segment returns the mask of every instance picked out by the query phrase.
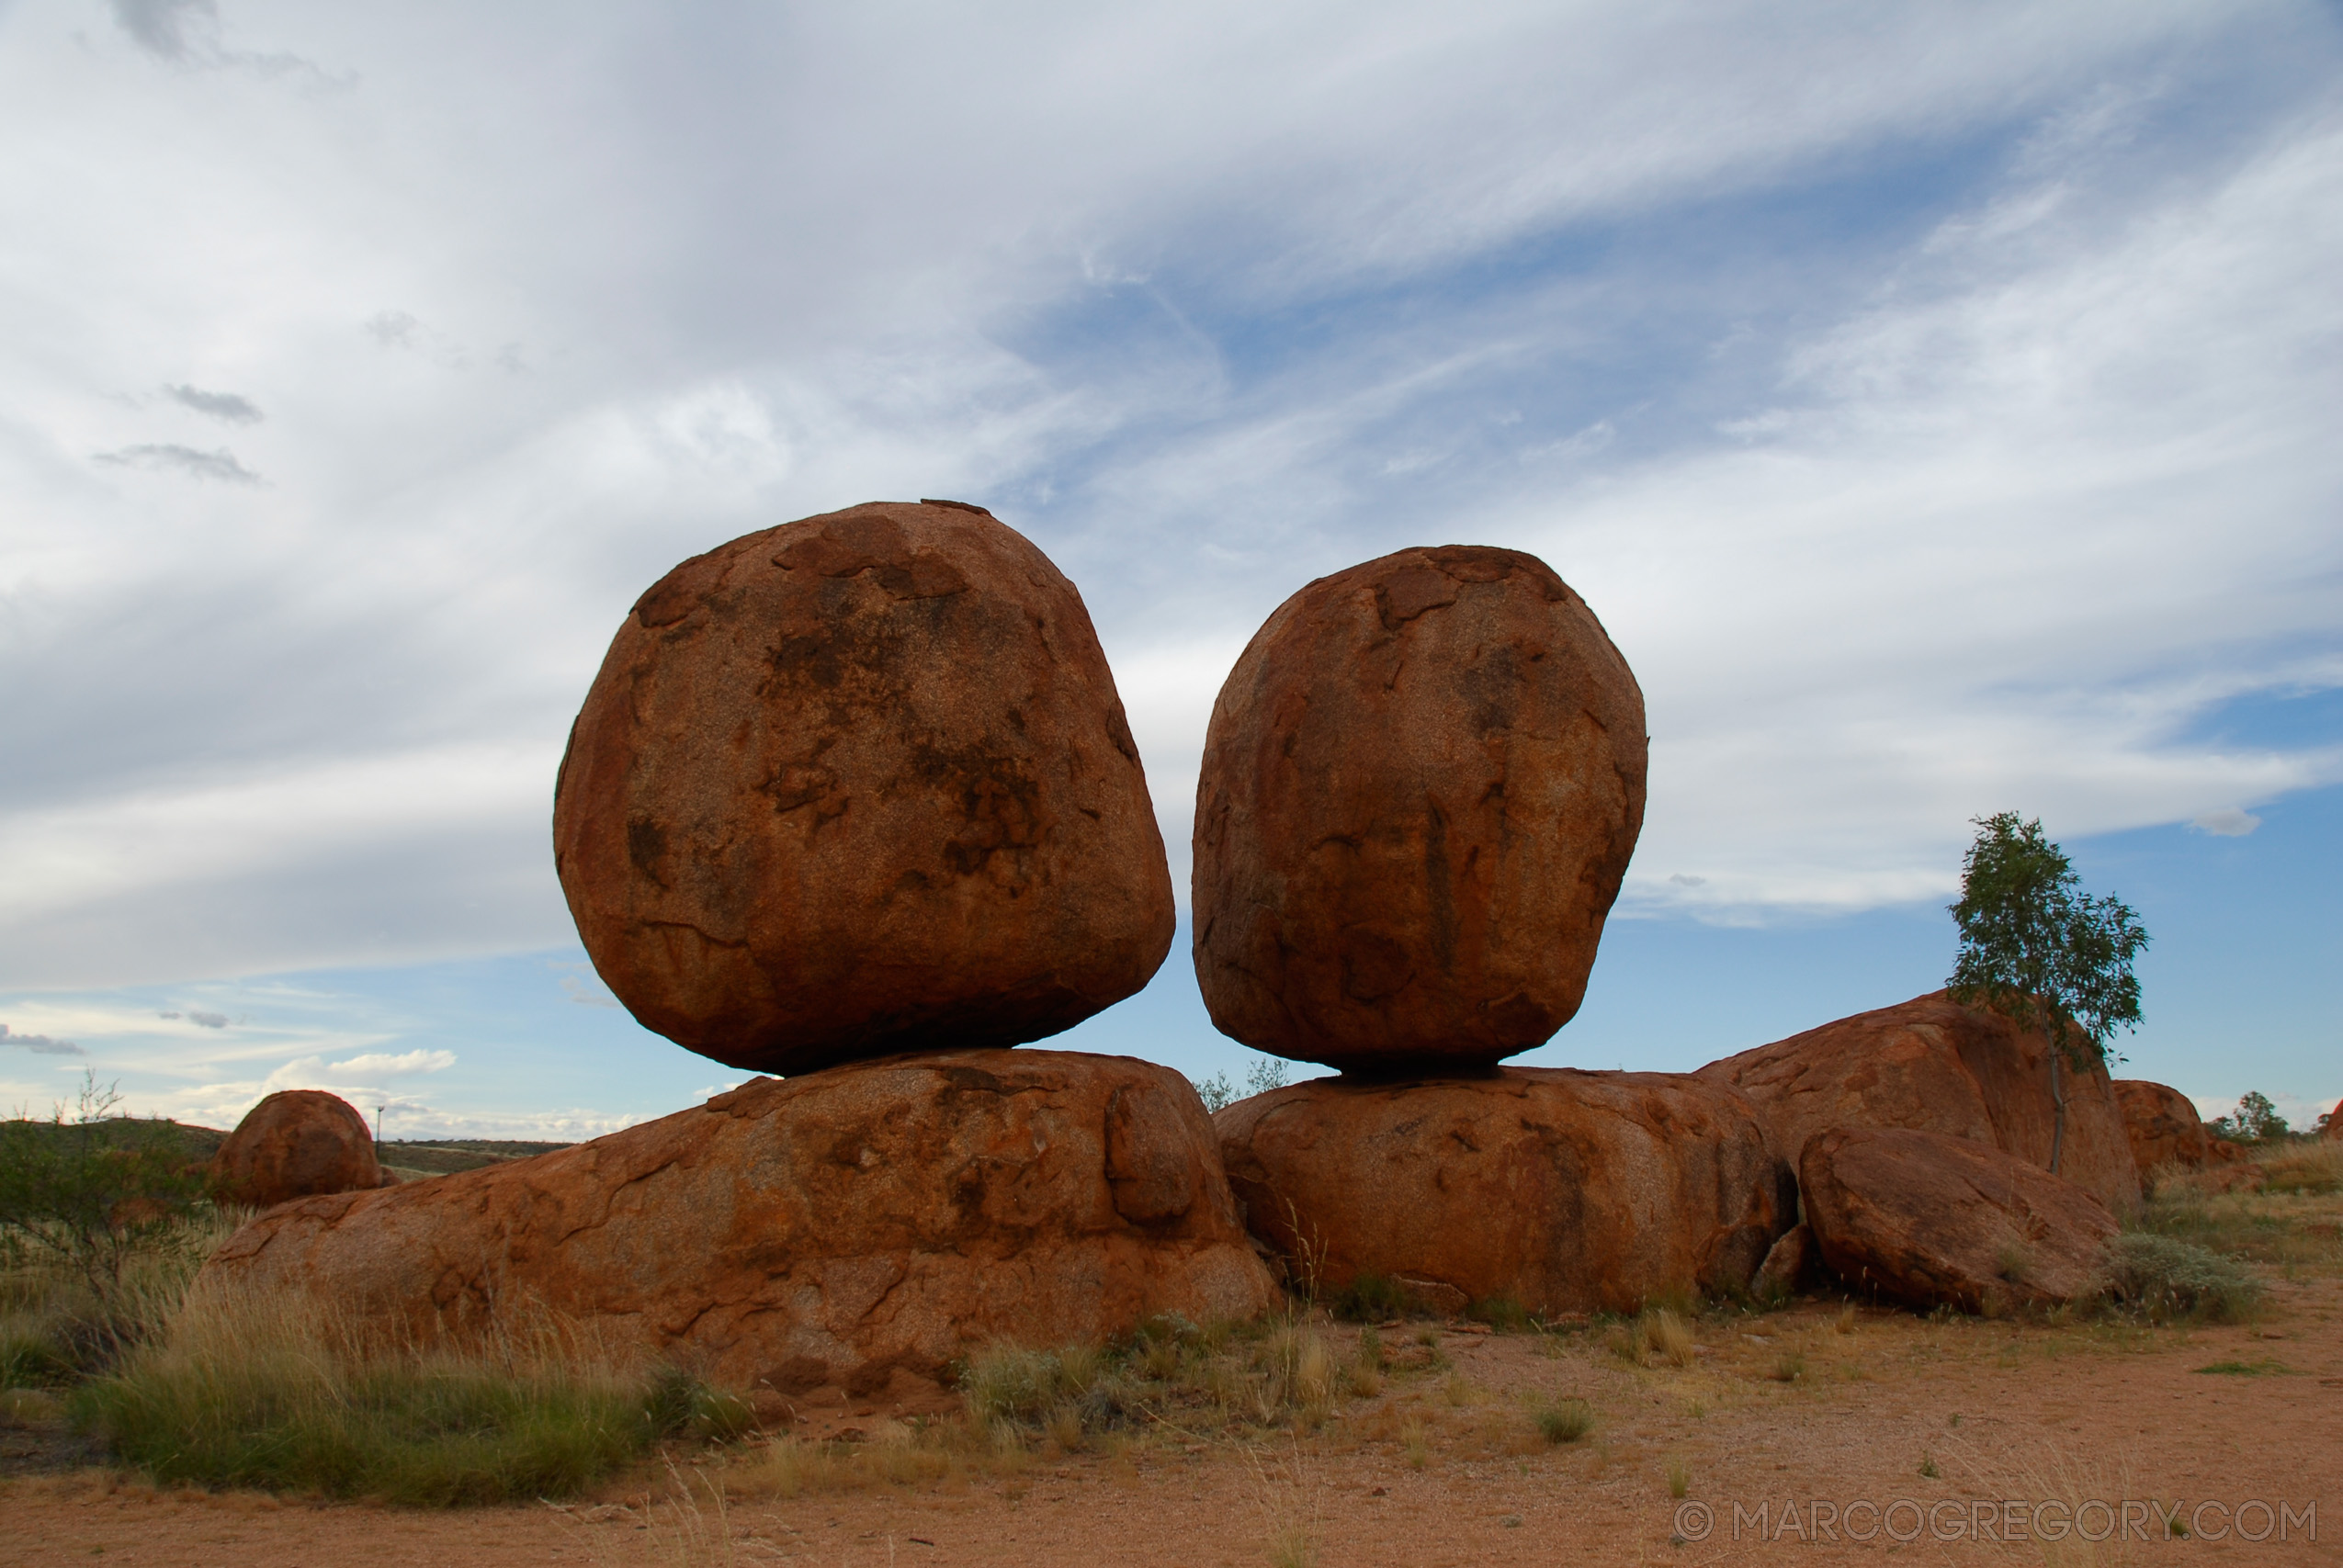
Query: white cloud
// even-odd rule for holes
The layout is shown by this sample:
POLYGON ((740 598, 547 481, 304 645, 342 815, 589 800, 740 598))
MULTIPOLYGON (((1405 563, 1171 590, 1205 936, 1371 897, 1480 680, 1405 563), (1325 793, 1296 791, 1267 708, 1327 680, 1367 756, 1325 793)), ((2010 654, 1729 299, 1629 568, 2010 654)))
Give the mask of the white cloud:
POLYGON ((2287 5, 2000 5, 1862 17, 1828 5, 1197 7, 1149 14, 1052 5, 760 12, 331 11, 257 0, 234 11, 238 41, 332 62, 354 77, 192 68, 232 62, 209 5, 119 0, 110 48, 64 0, 21 0, 0 26, 0 219, 26 234, 0 295, 0 684, 10 694, 12 762, 0 791, 0 986, 117 984, 552 946, 569 935, 543 830, 563 729, 626 605, 673 561, 751 527, 877 495, 989 498, 1081 582, 1115 666, 1182 887, 1202 728, 1217 684, 1262 615, 1308 577, 1421 538, 1472 538, 1538 548, 1590 597, 1636 666, 1653 705, 1655 795, 1632 899, 1738 919, 1782 904, 1839 908, 1941 893, 1971 814, 2021 804, 2066 834, 2191 817, 2338 776, 2327 755, 2185 744, 2188 718, 2301 667, 2331 635, 2337 260, 2337 131, 2302 99, 2239 107, 2228 143, 2157 131, 2168 98, 2288 28, 2322 48, 2316 17, 2287 5), (1780 256, 1739 246, 1772 191, 1813 192, 1913 147, 1978 164, 1907 233, 1805 235, 1780 256), (1604 262, 1647 221, 1705 236, 1723 260, 1671 244, 1604 262), (198 415, 237 422, 236 451, 185 443, 198 415))
POLYGON ((376 1053, 363 1054, 328 1066, 325 1070, 334 1074, 351 1075, 370 1079, 443 1071, 456 1065, 456 1054, 443 1049, 416 1049, 394 1055, 376 1053))
POLYGON ((2202 813, 2191 819, 2191 826, 2208 834, 2223 837, 2240 837, 2251 834, 2262 823, 2262 818, 2239 807, 2228 807, 2202 813))

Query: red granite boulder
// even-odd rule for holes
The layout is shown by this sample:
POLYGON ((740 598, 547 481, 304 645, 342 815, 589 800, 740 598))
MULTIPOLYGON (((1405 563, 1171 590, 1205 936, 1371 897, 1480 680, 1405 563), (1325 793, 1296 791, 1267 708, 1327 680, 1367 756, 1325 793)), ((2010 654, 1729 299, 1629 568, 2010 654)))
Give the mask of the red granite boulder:
POLYGON ((1799 1173, 1805 1214, 1824 1262, 1846 1283, 1921 1309, 1948 1304, 1966 1312, 1995 1314, 2020 1305, 2057 1305, 2093 1291, 2108 1241, 2121 1227, 2107 1207, 2081 1188, 1978 1140, 1905 1128, 1838 1127, 1813 1135, 1800 1157, 1799 1173))
POLYGON ((1435 1072, 1487 1065, 1540 1044, 1573 1016, 1642 822, 1647 755, 1643 699, 1632 673, 1590 609, 1540 559, 1506 548, 1450 547, 1404 550, 1312 582, 1285 603, 1253 637, 1217 696, 1198 783, 1194 845, 1194 966, 1214 1022, 1221 1031, 1266 1053, 1359 1071, 1435 1072))
POLYGON ((374 1189, 385 1184, 385 1173, 378 1163, 372 1133, 361 1113, 340 1098, 322 1090, 286 1090, 268 1095, 247 1114, 217 1151, 209 1168, 212 1190, 222 1201, 262 1209, 295 1199, 374 1189))
POLYGON ((1373 1277, 1426 1298, 1465 1303, 1505 1297, 1540 1314, 1627 1310, 1667 1292, 1743 1292, 1778 1236, 1796 1221, 1794 1180, 1749 1099, 1730 1088, 1680 1075, 1507 1067, 1478 1077, 1372 1081, 1319 1077, 1226 1106, 1214 1118, 1223 1160, 1253 1234, 1284 1258, 1296 1283, 1330 1295, 1373 1277))
MULTIPOLYGON (((1800 1150, 1816 1133, 1833 1126, 1914 1128, 1975 1139, 2046 1169, 2051 1156, 2054 1115, 2047 1041, 1987 1010, 1963 1008, 1941 992, 1847 1018, 1706 1066, 1698 1076, 1734 1084, 1759 1104, 1783 1150, 1800 1150)), ((2122 1112, 2104 1066, 2087 1072, 2062 1070, 2067 1118, 2058 1173, 2120 1212, 2137 1205, 2141 1185, 2122 1112)))
POLYGON ((576 720, 555 791, 555 863, 579 931, 602 978, 641 1022, 687 1048, 735 1066, 787 1075, 905 1050, 1016 1044, 1060 1032, 1144 986, 1168 951, 1175 917, 1165 857, 1137 750, 1089 616, 1075 588, 1032 543, 978 508, 950 502, 880 503, 805 519, 742 537, 676 567, 640 598, 618 632, 576 720))
POLYGON ((526 1328, 546 1309, 621 1347, 680 1360, 735 1390, 770 1392, 805 1409, 843 1400, 931 1410, 952 1359, 990 1341, 1047 1346, 1102 1338, 1166 1312, 1200 1323, 1257 1315, 1282 1298, 1239 1224, 1200 1100, 1179 1073, 1129 1058, 1039 1050, 968 1050, 851 1064, 783 1081, 760 1078, 697 1107, 565 1150, 375 1191, 316 1199, 274 1211, 239 1230, 204 1266, 204 1289, 311 1295, 356 1328, 423 1343, 526 1328))
POLYGON ((2243 1155, 2236 1145, 2211 1134, 2192 1101, 2173 1088, 2145 1080, 2113 1080, 2111 1087, 2122 1114, 2135 1165, 2144 1180, 2160 1168, 2194 1171, 2217 1164, 2232 1163, 2243 1155))

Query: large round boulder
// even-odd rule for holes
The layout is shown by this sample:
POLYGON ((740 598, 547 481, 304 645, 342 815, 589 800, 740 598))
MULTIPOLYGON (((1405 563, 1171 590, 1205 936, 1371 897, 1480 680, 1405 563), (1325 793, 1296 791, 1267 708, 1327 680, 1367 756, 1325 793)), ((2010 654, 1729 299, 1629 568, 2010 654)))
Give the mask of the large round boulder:
MULTIPOLYGON (((2051 1160, 2054 1127, 2048 1042, 2041 1033, 2021 1031, 1996 1011, 1962 1007, 1940 992, 1835 1021, 1708 1065, 1698 1075, 1738 1087, 1759 1104, 1784 1152, 1800 1151, 1816 1133, 1833 1126, 1913 1128, 1974 1139, 2046 1169, 2051 1160)), ((2083 1187, 2113 1210, 2127 1211, 2140 1200, 2140 1179, 2123 1119, 2104 1066, 2079 1072, 2068 1066, 2060 1076, 2067 1108, 2057 1173, 2083 1187)))
POLYGON ((1794 1183, 1751 1103, 1736 1090, 1680 1075, 1507 1067, 1480 1077, 1366 1081, 1311 1079, 1231 1104, 1214 1116, 1224 1162, 1252 1233, 1285 1258, 1290 1278, 1321 1293, 1340 1292, 1371 1278, 1454 1304, 1504 1298, 1539 1314, 1633 1310, 1651 1297, 1676 1292, 1745 1292, 1774 1241, 1797 1220, 1794 1183))
POLYGON ((1496 547, 1408 548, 1310 583, 1285 603, 1253 637, 1223 686, 1212 714, 1199 780, 1194 840, 1194 964, 1213 1020, 1219 1030, 1263 1052, 1360 1071, 1436 1071, 1488 1065, 1542 1043, 1573 1016, 1643 820, 1647 756, 1643 698, 1630 670, 1585 602, 1536 557, 1496 547))
POLYGON ((2081 1297, 2094 1289, 2107 1242, 2121 1227, 2107 1207, 2083 1189, 1977 1140, 1902 1128, 1839 1127, 1818 1133, 1804 1146, 1799 1168, 1805 1214, 1824 1261, 1845 1283, 1923 1309, 1947 1304, 1967 1312, 1995 1314, 2018 1305, 2056 1305, 2081 1297))
POLYGON ((642 596, 620 628, 576 720, 555 791, 555 864, 579 931, 601 976, 640 1022, 687 1048, 738 1067, 787 1074, 914 1048, 1011 1045, 1058 1032, 1143 987, 1168 952, 1175 918, 1166 861, 1139 759, 1091 620, 1075 588, 1034 545, 977 507, 928 502, 866 504, 752 534, 676 567, 642 596))
POLYGON ((375 1192, 314 1200, 277 1210, 238 1231, 204 1266, 203 1289, 311 1296, 355 1327, 413 1343, 525 1330, 548 1310, 612 1343, 699 1368, 723 1385, 814 1404, 848 1399, 932 1409, 949 1363, 990 1341, 1041 1346, 1098 1339, 1169 1312, 1199 1323, 1251 1316, 1278 1304, 1279 1291, 1242 1230, 1200 1100, 1176 1071, 1126 1057, 994 1048, 855 1063, 787 1080, 759 1078, 696 1107, 572 1148, 375 1192))
POLYGON ((285 1090, 264 1097, 221 1145, 209 1165, 210 1188, 221 1201, 262 1209, 300 1198, 370 1190, 388 1184, 377 1156, 372 1133, 363 1116, 344 1100, 323 1090, 285 1090))
POLYGON ((2343 1100, 2338 1100, 2337 1104, 2324 1119, 2323 1124, 2319 1130, 2322 1137, 2328 1139, 2343 1140, 2343 1100))

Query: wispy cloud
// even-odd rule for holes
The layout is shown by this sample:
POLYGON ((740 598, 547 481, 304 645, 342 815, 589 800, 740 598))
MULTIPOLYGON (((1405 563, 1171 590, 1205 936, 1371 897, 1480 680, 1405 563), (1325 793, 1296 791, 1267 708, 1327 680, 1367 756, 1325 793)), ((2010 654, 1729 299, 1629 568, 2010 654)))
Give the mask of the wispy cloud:
POLYGON ((417 1049, 397 1054, 368 1053, 327 1065, 325 1071, 372 1078, 443 1071, 455 1066, 458 1058, 454 1053, 442 1049, 417 1049))
POLYGON ((250 400, 238 394, 208 390, 186 384, 170 384, 164 388, 164 393, 178 403, 198 412, 231 424, 246 425, 260 423, 265 417, 259 407, 250 400))
POLYGON ((261 476, 244 467, 231 450, 224 448, 204 451, 175 444, 139 444, 93 455, 93 460, 103 464, 162 472, 178 472, 192 478, 247 486, 261 484, 261 476))
POLYGON ((219 18, 214 0, 109 0, 116 22, 141 48, 161 59, 182 62, 213 41, 219 18))
POLYGON ((0 1044, 18 1047, 36 1055, 83 1056, 87 1054, 82 1046, 72 1041, 57 1039, 42 1034, 28 1034, 12 1032, 8 1025, 0 1024, 0 1044))

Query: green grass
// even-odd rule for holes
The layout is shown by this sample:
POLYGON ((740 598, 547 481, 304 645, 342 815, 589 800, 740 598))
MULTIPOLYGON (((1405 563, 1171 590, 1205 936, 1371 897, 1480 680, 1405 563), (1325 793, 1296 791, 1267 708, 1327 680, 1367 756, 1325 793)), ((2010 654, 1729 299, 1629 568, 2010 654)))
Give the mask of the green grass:
POLYGON ((1583 1398, 1563 1398, 1542 1402, 1533 1410, 1533 1421, 1540 1434, 1550 1443, 1560 1445, 1575 1443, 1587 1437, 1594 1426, 1594 1415, 1591 1405, 1583 1398))
POLYGON ((457 1351, 354 1346, 324 1322, 285 1314, 267 1303, 223 1299, 200 1303, 179 1317, 168 1337, 138 1348, 118 1371, 83 1384, 68 1402, 77 1424, 102 1436, 119 1460, 162 1484, 236 1487, 443 1507, 570 1495, 647 1453, 660 1438, 730 1422, 730 1411, 673 1369, 629 1368, 605 1361, 549 1332, 529 1341, 457 1351))
POLYGON ((2193 1370, 2198 1374, 2237 1376, 2292 1375, 2294 1370, 2272 1359, 2265 1358, 2252 1362, 2232 1359, 2214 1362, 2193 1370))

